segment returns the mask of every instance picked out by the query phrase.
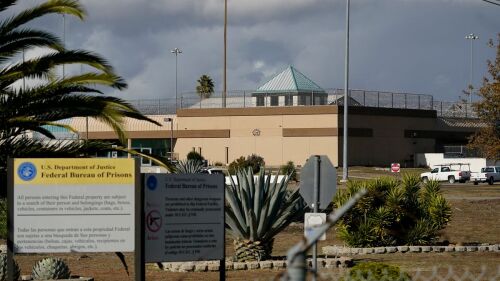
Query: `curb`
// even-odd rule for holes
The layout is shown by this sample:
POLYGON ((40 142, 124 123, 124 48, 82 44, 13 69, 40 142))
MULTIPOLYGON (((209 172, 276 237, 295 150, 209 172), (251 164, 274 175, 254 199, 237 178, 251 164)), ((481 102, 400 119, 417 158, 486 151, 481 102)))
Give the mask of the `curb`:
MULTIPOLYGON (((202 272, 219 271, 220 267, 219 261, 200 261, 198 262, 166 262, 162 263, 164 271, 177 272, 202 272)), ((282 270, 286 268, 287 264, 285 260, 267 260, 269 261, 238 262, 226 261, 225 268, 228 271, 253 270, 263 269, 270 270, 282 270)), ((318 268, 345 268, 350 267, 354 264, 352 258, 346 257, 341 257, 337 258, 317 258, 318 268)), ((310 268, 312 265, 312 260, 308 258, 307 263, 310 268)))
POLYGON ((495 244, 491 245, 487 244, 480 244, 482 245, 468 246, 399 246, 380 247, 364 248, 354 248, 334 246, 328 246, 322 247, 322 253, 325 255, 331 255, 335 256, 340 255, 361 255, 374 254, 397 253, 429 253, 452 252, 500 252, 500 244, 495 244))

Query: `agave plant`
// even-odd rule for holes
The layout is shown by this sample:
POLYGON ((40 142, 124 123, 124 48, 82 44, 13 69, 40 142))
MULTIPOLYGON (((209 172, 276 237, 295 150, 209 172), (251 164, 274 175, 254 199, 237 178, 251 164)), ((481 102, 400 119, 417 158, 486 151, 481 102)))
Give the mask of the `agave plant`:
POLYGON ((40 260, 33 266, 32 271, 32 278, 35 280, 49 280, 66 279, 70 278, 71 273, 68 266, 62 259, 58 258, 45 258, 40 260))
POLYGON ((290 174, 283 177, 281 181, 278 181, 278 176, 272 177, 271 173, 261 169, 258 175, 254 177, 251 167, 244 170, 240 170, 236 172, 237 183, 231 177, 231 184, 226 187, 226 199, 229 205, 226 209, 225 215, 226 219, 226 227, 234 238, 235 261, 258 261, 268 259, 271 255, 275 236, 286 227, 287 227, 294 218, 302 213, 304 209, 300 207, 300 201, 303 200, 299 194, 298 189, 290 193, 287 192, 288 183, 290 179, 290 174))
POLYGON ((189 160, 183 161, 181 160, 175 164, 175 166, 173 170, 175 174, 189 174, 200 173, 204 167, 202 162, 197 160, 189 160))
MULTIPOLYGON (((4 253, 0 253, 0 281, 4 281, 8 280, 7 263, 7 255, 4 253)), ((18 264, 14 259, 14 280, 18 280, 20 276, 20 269, 18 264)))

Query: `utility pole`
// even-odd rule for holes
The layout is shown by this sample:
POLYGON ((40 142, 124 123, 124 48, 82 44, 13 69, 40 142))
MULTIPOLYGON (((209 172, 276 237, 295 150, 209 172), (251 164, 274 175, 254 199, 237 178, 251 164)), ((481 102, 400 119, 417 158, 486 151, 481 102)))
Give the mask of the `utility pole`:
POLYGON ((346 29, 345 64, 344 99, 344 118, 343 127, 344 125, 343 132, 343 174, 342 181, 348 181, 348 114, 349 92, 349 26, 350 18, 349 20, 350 14, 350 0, 346 0, 346 29))

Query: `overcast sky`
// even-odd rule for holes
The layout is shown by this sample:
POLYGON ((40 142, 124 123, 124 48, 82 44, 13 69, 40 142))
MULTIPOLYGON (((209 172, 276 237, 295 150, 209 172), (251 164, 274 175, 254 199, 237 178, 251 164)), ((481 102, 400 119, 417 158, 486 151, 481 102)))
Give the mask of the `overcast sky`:
MULTIPOLYGON (((500 31, 500 7, 477 0, 351 0, 351 88, 431 94, 438 100, 455 101, 468 84, 470 73, 470 42, 463 37, 470 33, 476 33, 481 39, 474 41, 474 84, 479 85, 486 69, 486 58, 494 59, 495 51, 487 46, 488 39, 495 38, 500 31)), ((199 75, 206 74, 214 78, 216 90, 222 90, 223 56, 223 0, 81 0, 89 15, 84 23, 72 18, 66 21, 66 42, 68 48, 79 48, 94 51, 109 59, 116 69, 128 82, 129 89, 115 94, 110 89, 107 93, 129 99, 171 98, 175 96, 175 56, 169 51, 177 46, 184 52, 178 56, 179 92, 193 92, 199 75)), ((228 0, 228 89, 255 89, 273 75, 287 66, 292 65, 325 89, 343 87, 344 73, 345 17, 345 0, 228 0)), ((56 16, 39 21, 39 25, 62 34, 62 17, 56 16)), ((19 0, 24 7, 39 2, 35 0, 19 0)))

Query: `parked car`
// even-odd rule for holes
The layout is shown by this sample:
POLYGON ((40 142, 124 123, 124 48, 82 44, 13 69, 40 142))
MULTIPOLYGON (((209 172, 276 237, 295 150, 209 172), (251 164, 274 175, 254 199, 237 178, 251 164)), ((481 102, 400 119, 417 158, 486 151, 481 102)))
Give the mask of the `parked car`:
POLYGON ((469 166, 469 164, 453 163, 454 164, 439 165, 435 166, 430 172, 422 173, 420 176, 423 181, 426 182, 429 180, 446 181, 450 183, 454 183, 457 181, 463 183, 469 180, 471 176, 470 169, 466 170, 464 169, 469 166), (453 169, 456 165, 460 169, 453 169))
POLYGON ((475 185, 479 185, 477 184, 481 182, 483 183, 488 182, 489 186, 494 184, 494 182, 499 182, 500 180, 500 166, 489 166, 481 168, 481 171, 476 173, 472 173, 471 177, 471 181, 473 181, 475 185))

